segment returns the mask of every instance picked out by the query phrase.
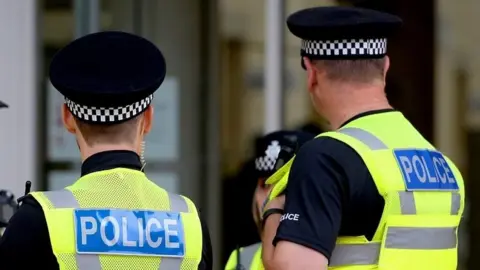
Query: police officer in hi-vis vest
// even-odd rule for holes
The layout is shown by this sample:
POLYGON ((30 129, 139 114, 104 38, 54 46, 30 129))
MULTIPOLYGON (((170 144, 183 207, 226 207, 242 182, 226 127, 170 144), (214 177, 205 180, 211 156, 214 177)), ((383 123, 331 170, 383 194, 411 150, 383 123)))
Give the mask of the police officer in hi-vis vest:
POLYGON ((50 79, 52 84, 65 98, 65 103, 60 112, 66 130, 76 137, 82 161, 81 176, 74 184, 62 190, 43 192, 33 192, 23 200, 23 204, 11 220, 0 243, 0 260, 12 266, 7 269, 69 269, 92 270, 108 269, 171 270, 212 269, 212 255, 208 231, 193 202, 184 196, 170 193, 153 183, 143 172, 143 165, 140 158, 143 141, 153 126, 153 109, 151 105, 154 94, 165 78, 166 66, 163 55, 155 45, 146 39, 124 32, 100 32, 82 37, 72 42, 56 54, 50 66, 50 79))
POLYGON ((266 269, 284 270, 352 269, 419 270, 455 270, 457 266, 457 231, 464 207, 464 184, 461 173, 452 161, 429 143, 401 113, 391 107, 385 94, 385 79, 390 63, 387 53, 387 38, 401 26, 399 17, 377 11, 345 7, 322 7, 302 10, 290 15, 286 22, 290 32, 301 39, 302 65, 306 71, 308 91, 317 112, 329 122, 333 131, 320 134, 317 138, 303 145, 294 157, 266 181, 274 186, 264 209, 263 260, 266 269))
MULTIPOLYGON (((274 173, 277 166, 284 164, 292 157, 297 149, 302 145, 315 137, 313 134, 301 131, 288 131, 278 131, 270 133, 264 136, 257 141, 255 149, 255 166, 256 186, 252 200, 252 214, 253 220, 257 226, 260 237, 262 233, 261 214, 260 209, 262 209, 265 196, 270 192, 270 187, 265 184, 265 180, 274 173)), ((225 270, 260 270, 264 269, 261 259, 261 242, 260 242, 233 251, 225 267, 225 270)), ((243 181, 249 181, 254 179, 243 179, 243 181)))

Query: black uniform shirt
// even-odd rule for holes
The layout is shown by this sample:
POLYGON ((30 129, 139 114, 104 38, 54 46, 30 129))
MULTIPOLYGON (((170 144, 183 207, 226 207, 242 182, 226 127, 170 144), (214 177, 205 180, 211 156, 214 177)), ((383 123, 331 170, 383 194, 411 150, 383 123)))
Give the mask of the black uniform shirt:
MULTIPOLYGON (((273 244, 283 240, 309 247, 321 253, 329 259, 335 246, 337 236, 366 236, 368 240, 372 239, 380 220, 384 206, 384 200, 378 192, 372 177, 361 157, 349 145, 330 137, 321 137, 308 142, 300 148, 292 165, 286 190, 285 214, 291 214, 281 221, 273 244)), ((361 114, 351 119, 346 123, 371 114, 388 112, 393 110, 379 110, 361 114)))
MULTIPOLYGON (((19 210, 12 218, 9 225, 0 241, 0 269, 37 269, 54 270, 59 268, 56 258, 53 253, 48 231, 46 220, 42 209, 39 203, 31 196, 27 196, 19 210)), ((82 166, 82 176, 93 172, 117 168, 141 169, 141 164, 137 154, 129 151, 109 151, 96 154, 87 159, 82 166)), ((210 238, 208 229, 205 221, 201 218, 203 237, 203 244, 202 259, 198 269, 205 270, 212 270, 213 258, 210 238)))

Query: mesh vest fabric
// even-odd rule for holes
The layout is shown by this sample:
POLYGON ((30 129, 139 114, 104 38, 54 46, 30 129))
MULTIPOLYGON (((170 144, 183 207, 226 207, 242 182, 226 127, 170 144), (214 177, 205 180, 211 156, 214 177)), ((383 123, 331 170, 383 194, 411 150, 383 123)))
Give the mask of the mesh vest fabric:
POLYGON ((134 170, 120 168, 87 174, 71 186, 59 191, 39 192, 30 193, 41 205, 46 218, 53 250, 61 270, 119 270, 123 269, 127 270, 172 269, 189 270, 198 269, 202 254, 202 232, 200 220, 195 205, 187 197, 169 193, 148 180, 144 173, 134 170), (140 256, 81 254, 76 253, 73 210, 83 208, 99 208, 181 212, 184 227, 185 239, 185 256, 181 258, 150 256, 140 256))
POLYGON ((262 248, 261 243, 257 243, 252 245, 245 247, 240 248, 240 254, 238 254, 238 250, 234 250, 230 256, 225 267, 225 270, 240 270, 236 267, 240 267, 241 270, 265 270, 263 265, 261 256, 262 252, 262 248), (240 259, 240 263, 238 263, 238 258, 240 259))
MULTIPOLYGON (((354 149, 363 159, 371 174, 379 192, 385 200, 384 211, 380 223, 372 240, 368 241, 365 236, 357 237, 339 237, 331 258, 329 262, 329 269, 355 269, 362 270, 366 269, 411 270, 452 270, 457 268, 457 233, 464 207, 464 185, 462 176, 456 166, 447 158, 447 162, 459 186, 459 190, 450 192, 440 191, 406 191, 402 174, 393 154, 393 149, 404 149, 409 148, 435 150, 433 146, 423 138, 419 132, 398 111, 363 117, 353 121, 337 131, 324 133, 320 135, 334 138, 345 143, 354 149)), ((269 199, 276 197, 285 189, 293 158, 266 182, 275 185, 269 199)))

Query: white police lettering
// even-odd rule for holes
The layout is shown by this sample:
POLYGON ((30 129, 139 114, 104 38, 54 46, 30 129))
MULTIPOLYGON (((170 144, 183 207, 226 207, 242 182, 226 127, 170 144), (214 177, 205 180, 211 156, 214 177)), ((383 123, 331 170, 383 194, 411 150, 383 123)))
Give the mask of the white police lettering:
POLYGON ((419 156, 415 155, 412 159, 414 171, 415 171, 416 175, 420 181, 420 182, 425 183, 426 181, 426 175, 424 167, 423 167, 421 162, 419 156), (421 170, 421 174, 420 172, 421 170))
POLYGON ((134 247, 138 245, 137 244, 136 241, 132 240, 134 241, 128 239, 128 228, 127 217, 122 217, 122 226, 123 242, 124 246, 134 247))
MULTIPOLYGON (((430 170, 427 169, 426 171, 428 179, 429 182, 432 183, 436 182, 436 173, 433 177, 431 174, 430 170)), ((422 161, 422 165, 424 168, 428 168, 426 160, 424 156, 421 157, 422 161)))
POLYGON ((440 160, 442 166, 445 170, 445 174, 447 178, 449 183, 456 183, 456 181, 454 177, 453 178, 453 173, 451 171, 447 163, 443 158, 441 161, 440 160))
POLYGON ((173 230, 169 227, 171 226, 175 226, 177 225, 177 221, 175 220, 165 220, 164 224, 165 234, 165 246, 168 248, 177 248, 179 247, 179 243, 177 242, 170 242, 171 236, 178 236, 178 232, 175 230, 173 230))
POLYGON ((399 159, 403 168, 405 172, 407 172, 406 176, 407 178, 406 180, 409 182, 411 182, 410 175, 413 171, 412 166, 408 157, 404 156, 400 156, 399 159))
POLYGON ((404 149, 400 150, 394 150, 394 154, 397 160, 404 179, 407 190, 458 190, 458 185, 454 175, 448 163, 443 155, 436 151, 430 150, 408 149, 404 149))
POLYGON ((287 213, 286 213, 281 217, 280 222, 284 220, 298 221, 299 219, 299 214, 287 213))
POLYGON ((127 210, 97 209, 93 210, 83 209, 74 209, 76 224, 75 228, 76 238, 76 247, 78 253, 100 254, 101 253, 116 254, 137 254, 182 257, 185 253, 185 244, 183 224, 181 214, 176 212, 146 211, 138 210, 134 211, 127 210))
POLYGON ((120 230, 119 225, 117 221, 114 217, 108 216, 104 218, 103 218, 100 225, 100 229, 101 237, 104 243, 108 246, 113 246, 117 244, 120 238, 120 230), (112 239, 108 239, 106 233, 106 229, 109 223, 111 223, 113 227, 113 237, 112 239))
POLYGON ((81 241, 82 245, 86 245, 87 243, 87 235, 92 235, 96 233, 97 231, 97 223, 95 218, 86 216, 87 217, 80 217, 81 225, 81 230, 82 234, 81 237, 81 241), (88 223, 90 228, 87 227, 87 223, 88 223))
POLYGON ((141 247, 145 246, 144 245, 144 239, 143 237, 144 233, 143 224, 143 220, 142 218, 138 218, 137 222, 138 230, 138 236, 139 242, 138 246, 141 247))
POLYGON ((152 232, 152 226, 155 225, 157 229, 161 229, 162 228, 160 222, 156 219, 150 219, 147 221, 146 232, 146 240, 150 247, 156 248, 160 246, 162 242, 162 238, 160 237, 158 237, 156 241, 153 241, 151 236, 152 232))

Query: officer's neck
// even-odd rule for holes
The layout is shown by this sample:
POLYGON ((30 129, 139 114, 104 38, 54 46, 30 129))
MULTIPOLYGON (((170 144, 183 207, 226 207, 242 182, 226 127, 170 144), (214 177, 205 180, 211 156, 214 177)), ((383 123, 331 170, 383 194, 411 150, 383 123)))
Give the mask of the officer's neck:
POLYGON ((332 130, 335 130, 341 127, 347 121, 356 116, 365 112, 392 108, 388 101, 384 91, 384 88, 379 86, 364 86, 364 89, 360 89, 356 85, 354 90, 342 89, 343 90, 336 89, 337 92, 333 95, 327 112, 325 116, 329 122, 332 130))
POLYGON ((132 145, 128 144, 96 144, 92 146, 89 146, 85 144, 83 146, 80 142, 79 145, 82 163, 91 156, 101 152, 120 150, 132 151, 138 153, 138 149, 132 145))

